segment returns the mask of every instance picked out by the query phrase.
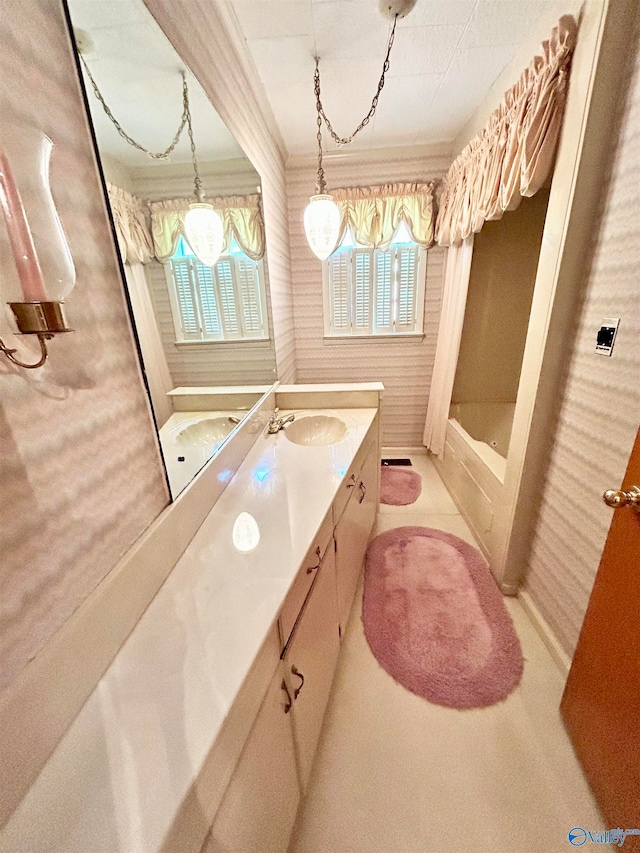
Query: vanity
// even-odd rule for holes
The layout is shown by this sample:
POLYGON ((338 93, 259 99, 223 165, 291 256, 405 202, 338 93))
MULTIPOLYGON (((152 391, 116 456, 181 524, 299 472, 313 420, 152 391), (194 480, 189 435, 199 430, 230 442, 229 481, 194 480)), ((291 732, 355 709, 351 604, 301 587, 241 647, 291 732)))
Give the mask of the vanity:
MULTIPOLYGON (((265 417, 278 405, 281 419, 294 412, 295 420, 273 434, 263 428, 173 570, 120 650, 0 836, 0 850, 130 853, 286 850, 298 807, 305 796, 346 624, 350 614, 378 504, 380 459, 379 404, 381 384, 355 386, 280 386, 262 399, 265 417)), ((223 453, 213 458, 179 499, 184 503, 203 476, 226 476, 223 453)))

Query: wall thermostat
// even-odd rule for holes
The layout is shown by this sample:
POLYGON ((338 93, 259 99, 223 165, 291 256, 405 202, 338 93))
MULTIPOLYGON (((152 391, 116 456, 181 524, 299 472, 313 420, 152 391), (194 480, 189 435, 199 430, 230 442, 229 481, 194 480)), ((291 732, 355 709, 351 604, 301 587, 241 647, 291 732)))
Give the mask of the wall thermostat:
POLYGON ((605 318, 602 322, 601 326, 597 334, 597 340, 595 352, 602 355, 611 356, 614 343, 619 323, 619 319, 605 318))

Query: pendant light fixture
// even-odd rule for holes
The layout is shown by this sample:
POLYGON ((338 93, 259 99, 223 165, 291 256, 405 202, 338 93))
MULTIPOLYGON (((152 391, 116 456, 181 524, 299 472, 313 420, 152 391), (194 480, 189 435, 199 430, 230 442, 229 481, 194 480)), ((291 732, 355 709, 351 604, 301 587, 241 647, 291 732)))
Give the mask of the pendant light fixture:
POLYGON ((351 143, 354 138, 370 121, 376 111, 380 94, 385 82, 385 76, 389 68, 389 58, 395 35, 397 20, 407 15, 415 5, 416 0, 380 0, 380 10, 383 15, 392 19, 393 23, 388 42, 382 73, 369 112, 350 136, 345 138, 338 136, 325 113, 321 99, 319 64, 319 57, 315 56, 314 90, 316 98, 317 122, 318 164, 316 187, 316 194, 312 196, 304 212, 304 227, 308 243, 311 249, 320 260, 325 260, 336 249, 341 225, 340 211, 332 196, 326 192, 326 183, 323 166, 322 137, 322 123, 324 122, 333 139, 339 147, 351 143))
POLYGON ((316 194, 310 197, 310 201, 304 212, 304 226, 307 240, 311 249, 320 260, 324 260, 335 250, 339 234, 341 217, 339 209, 332 196, 326 192, 326 184, 322 161, 322 154, 321 115, 319 111, 317 120, 318 126, 317 136, 318 142, 318 167, 316 189, 316 194))

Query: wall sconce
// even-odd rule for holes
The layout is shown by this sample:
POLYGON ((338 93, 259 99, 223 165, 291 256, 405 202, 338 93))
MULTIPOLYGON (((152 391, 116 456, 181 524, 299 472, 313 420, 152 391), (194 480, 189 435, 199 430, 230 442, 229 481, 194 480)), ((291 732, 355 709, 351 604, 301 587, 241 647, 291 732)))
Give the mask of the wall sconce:
POLYGON ((46 342, 56 334, 69 331, 62 303, 75 284, 75 269, 66 238, 52 197, 49 180, 49 167, 53 143, 46 135, 34 129, 14 127, 9 133, 4 128, 0 148, 0 207, 4 216, 8 241, 0 232, 0 248, 2 252, 0 291, 12 310, 19 333, 38 336, 41 352, 40 359, 30 365, 15 356, 17 350, 6 345, 0 339, 0 350, 13 364, 30 369, 42 366, 48 355, 46 342))

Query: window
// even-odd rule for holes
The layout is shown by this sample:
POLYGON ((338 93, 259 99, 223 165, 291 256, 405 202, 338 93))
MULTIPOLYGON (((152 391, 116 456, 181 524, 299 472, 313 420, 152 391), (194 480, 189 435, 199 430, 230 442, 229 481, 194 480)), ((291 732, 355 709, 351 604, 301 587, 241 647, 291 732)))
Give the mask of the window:
POLYGON ((325 337, 382 335, 422 334, 426 264, 426 250, 414 242, 404 221, 399 227, 389 248, 385 251, 365 248, 356 243, 348 230, 340 246, 323 264, 325 307, 325 337))
POLYGON ((181 237, 175 253, 165 266, 177 343, 268 339, 268 332, 263 262, 250 259, 233 240, 228 255, 221 256, 213 268, 203 264, 196 258, 187 242, 181 237))

